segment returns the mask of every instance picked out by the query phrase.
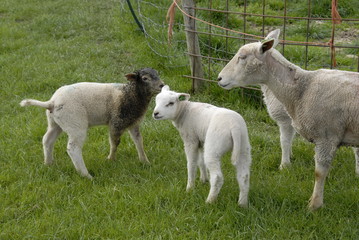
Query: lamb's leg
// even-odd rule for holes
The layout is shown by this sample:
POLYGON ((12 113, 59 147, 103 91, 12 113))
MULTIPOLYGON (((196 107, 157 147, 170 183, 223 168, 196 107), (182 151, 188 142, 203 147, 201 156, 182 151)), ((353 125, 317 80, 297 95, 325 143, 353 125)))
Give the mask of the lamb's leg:
POLYGON ((123 130, 110 124, 109 130, 110 128, 109 138, 110 148, 110 152, 107 158, 107 159, 114 160, 115 160, 116 155, 116 151, 118 146, 120 143, 120 138, 123 132, 123 130))
POLYGON ((199 150, 198 145, 190 143, 185 143, 185 150, 187 161, 187 169, 188 175, 186 191, 188 192, 189 191, 194 187, 195 183, 195 182, 197 167, 198 154, 199 150))
POLYGON ((323 205, 323 198, 325 179, 328 174, 331 163, 337 149, 337 146, 333 146, 326 142, 324 143, 316 144, 315 149, 315 183, 313 192, 308 206, 310 210, 315 210, 319 208, 323 205))
POLYGON ((223 176, 221 169, 220 157, 219 157, 215 155, 209 155, 205 153, 205 162, 207 169, 208 167, 210 178, 210 191, 206 201, 208 203, 212 203, 216 200, 224 181, 223 176))
POLYGON ((359 178, 359 148, 353 148, 354 153, 355 155, 356 165, 355 172, 356 170, 356 174, 359 178))
POLYGON ((206 183, 204 182, 208 181, 208 174, 207 169, 204 162, 203 151, 203 149, 200 149, 198 153, 198 159, 197 163, 200 170, 200 178, 201 182, 206 183))
POLYGON ((150 164, 150 163, 144 151, 143 140, 142 136, 140 132, 139 126, 138 125, 130 129, 129 130, 130 135, 134 143, 135 143, 139 158, 141 162, 145 163, 150 164))
POLYGON ((77 132, 68 132, 69 138, 67 147, 67 151, 76 169, 81 175, 86 177, 90 179, 92 179, 92 177, 89 173, 85 165, 82 154, 82 149, 86 136, 86 130, 79 130, 78 128, 77 132))
POLYGON ((240 191, 238 203, 239 206, 243 207, 247 207, 248 205, 248 197, 250 181, 250 172, 251 158, 250 153, 246 152, 242 152, 244 153, 241 153, 239 158, 235 163, 234 161, 234 165, 236 169, 236 173, 237 181, 239 185, 240 191))
POLYGON ((44 157, 44 163, 47 165, 49 165, 53 163, 53 152, 54 144, 60 134, 61 134, 62 130, 53 120, 51 116, 47 112, 48 122, 48 126, 47 131, 43 137, 42 141, 43 145, 44 157))
POLYGON ((290 158, 292 151, 292 144, 295 133, 295 132, 290 120, 290 122, 277 122, 280 130, 280 138, 282 154, 281 163, 279 169, 281 170, 290 166, 291 162, 290 163, 290 158))

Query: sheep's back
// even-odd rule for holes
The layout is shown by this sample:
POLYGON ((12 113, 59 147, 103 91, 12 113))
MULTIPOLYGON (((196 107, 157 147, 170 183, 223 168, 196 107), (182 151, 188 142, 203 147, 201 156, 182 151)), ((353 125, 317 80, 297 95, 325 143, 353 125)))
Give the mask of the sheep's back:
POLYGON ((65 114, 68 112, 76 112, 80 117, 87 117, 89 126, 96 125, 107 124, 109 120, 111 112, 116 103, 116 99, 122 95, 123 84, 94 83, 86 82, 64 86, 57 90, 53 96, 55 113, 57 110, 59 114, 65 114))

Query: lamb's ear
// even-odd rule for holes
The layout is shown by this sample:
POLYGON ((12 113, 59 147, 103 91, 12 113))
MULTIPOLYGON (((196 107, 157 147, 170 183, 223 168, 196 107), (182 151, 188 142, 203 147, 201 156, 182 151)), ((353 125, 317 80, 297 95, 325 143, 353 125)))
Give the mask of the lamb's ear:
POLYGON ((126 74, 125 77, 126 77, 128 81, 133 81, 137 80, 138 75, 135 73, 128 73, 130 74, 126 74))
POLYGON ((260 53, 264 53, 269 50, 273 47, 274 43, 275 40, 273 39, 269 39, 267 40, 263 40, 261 43, 260 49, 260 53))
POLYGON ((162 87, 161 92, 169 91, 170 89, 168 85, 166 85, 162 87))
POLYGON ((189 100, 190 96, 190 95, 185 93, 181 93, 179 94, 178 95, 178 100, 181 101, 185 101, 189 100))

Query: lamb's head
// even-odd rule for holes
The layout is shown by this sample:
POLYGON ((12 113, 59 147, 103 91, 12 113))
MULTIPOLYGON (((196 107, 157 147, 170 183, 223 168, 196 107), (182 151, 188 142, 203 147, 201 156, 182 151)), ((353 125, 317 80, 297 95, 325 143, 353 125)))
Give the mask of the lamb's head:
POLYGON ((265 40, 261 42, 252 43, 242 46, 236 54, 230 61, 222 70, 219 74, 218 79, 218 83, 222 88, 229 89, 236 87, 259 84, 264 83, 267 79, 266 70, 266 57, 270 50, 275 47, 278 43, 278 39, 280 32, 279 28, 269 33, 265 40))
POLYGON ((190 97, 190 95, 185 93, 178 93, 170 90, 168 85, 167 85, 163 87, 161 92, 156 96, 156 106, 155 106, 153 114, 153 118, 157 120, 163 120, 168 119, 173 120, 177 117, 183 101, 187 101, 190 97))
POLYGON ((129 81, 139 86, 140 88, 153 95, 159 93, 164 85, 163 81, 160 80, 159 76, 157 71, 151 68, 144 68, 139 70, 138 70, 133 73, 130 73, 125 75, 128 80, 129 81))

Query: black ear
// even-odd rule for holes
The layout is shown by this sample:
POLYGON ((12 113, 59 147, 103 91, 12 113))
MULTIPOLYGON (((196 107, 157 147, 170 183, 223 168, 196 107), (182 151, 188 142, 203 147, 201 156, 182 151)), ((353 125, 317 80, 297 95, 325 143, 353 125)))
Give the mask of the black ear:
POLYGON ((261 53, 264 53, 269 50, 273 47, 274 43, 275 40, 272 38, 270 39, 264 40, 261 45, 260 49, 261 53))
POLYGON ((138 76, 136 75, 138 74, 132 73, 128 73, 130 74, 126 74, 125 77, 126 77, 128 81, 136 81, 138 76))

